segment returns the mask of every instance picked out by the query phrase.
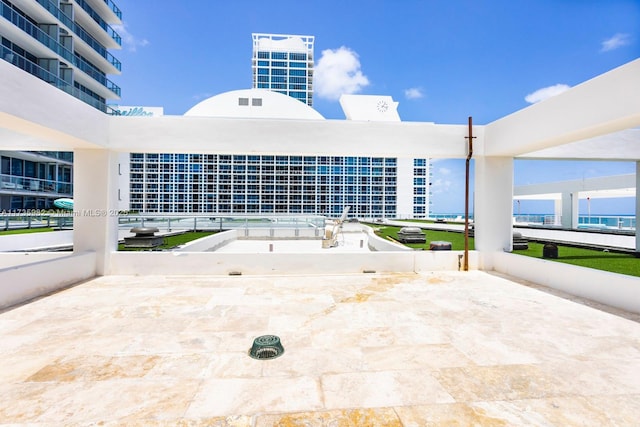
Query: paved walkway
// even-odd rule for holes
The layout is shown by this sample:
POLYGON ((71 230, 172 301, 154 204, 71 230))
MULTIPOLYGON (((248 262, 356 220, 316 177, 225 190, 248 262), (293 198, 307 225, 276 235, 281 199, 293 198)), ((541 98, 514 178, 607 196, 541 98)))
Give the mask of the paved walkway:
POLYGON ((0 314, 0 425, 64 426, 389 426, 466 425, 515 426, 637 426, 640 409, 640 322, 606 312, 486 273, 475 271, 424 274, 275 276, 104 276, 0 314), (255 360, 246 355, 255 337, 267 334, 279 335, 286 353, 273 360, 255 360))

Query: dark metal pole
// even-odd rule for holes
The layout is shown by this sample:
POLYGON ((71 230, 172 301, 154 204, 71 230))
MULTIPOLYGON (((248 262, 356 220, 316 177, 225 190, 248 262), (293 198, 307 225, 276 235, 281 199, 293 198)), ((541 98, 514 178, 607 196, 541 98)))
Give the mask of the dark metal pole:
POLYGON ((464 259, 463 270, 468 272, 469 234, 469 196, 470 166, 470 162, 473 152, 473 146, 472 142, 473 138, 472 127, 472 118, 471 115, 468 119, 468 140, 468 153, 466 159, 465 195, 465 211, 464 246, 464 259))

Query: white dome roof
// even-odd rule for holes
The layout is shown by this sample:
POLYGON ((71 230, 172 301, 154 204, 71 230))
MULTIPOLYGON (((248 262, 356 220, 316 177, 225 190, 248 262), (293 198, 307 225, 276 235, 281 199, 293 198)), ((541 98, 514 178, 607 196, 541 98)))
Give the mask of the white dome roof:
POLYGON ((215 117, 258 118, 324 120, 323 116, 315 110, 302 102, 284 94, 263 89, 246 89, 226 92, 207 99, 197 104, 184 114, 186 116, 215 117))

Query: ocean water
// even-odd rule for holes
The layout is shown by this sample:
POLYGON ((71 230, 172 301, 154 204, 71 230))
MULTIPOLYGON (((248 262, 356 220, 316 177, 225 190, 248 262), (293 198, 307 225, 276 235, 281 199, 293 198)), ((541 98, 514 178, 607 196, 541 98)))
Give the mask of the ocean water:
MULTIPOLYGON (((600 215, 592 214, 590 215, 579 215, 578 220, 579 228, 625 229, 636 229, 636 216, 633 214, 607 215, 600 215)), ((513 216, 518 223, 525 223, 547 225, 551 225, 560 224, 560 219, 553 214, 522 214, 513 216)), ((464 213, 456 213, 436 214, 432 213, 429 218, 438 219, 452 220, 464 218, 464 213)), ((470 214, 470 219, 473 219, 473 214, 470 214)))

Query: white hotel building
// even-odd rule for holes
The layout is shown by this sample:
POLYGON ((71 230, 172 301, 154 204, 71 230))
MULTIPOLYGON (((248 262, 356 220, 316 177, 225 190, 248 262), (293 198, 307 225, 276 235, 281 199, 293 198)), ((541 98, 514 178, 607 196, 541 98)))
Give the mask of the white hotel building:
MULTIPOLYGON (((350 205, 350 216, 360 218, 424 218, 429 216, 429 162, 427 158, 399 158, 395 156, 366 156, 361 153, 350 156, 322 155, 322 146, 318 146, 318 155, 240 152, 229 154, 135 153, 121 159, 120 209, 144 213, 205 213, 231 215, 258 214, 299 214, 338 216, 350 205)), ((293 120, 321 121, 325 118, 312 108, 313 82, 313 36, 262 34, 254 33, 252 59, 253 89, 227 92, 202 101, 185 113, 185 117, 210 117, 236 119, 282 119, 280 126, 285 127, 293 120)), ((340 101, 347 120, 370 122, 400 122, 396 103, 388 96, 344 95, 340 101)), ((154 115, 148 107, 142 110, 138 107, 137 112, 143 115, 154 115)), ((121 107, 122 116, 137 109, 130 107, 121 107)), ((353 141, 365 147, 369 141, 353 141)), ((297 142, 304 145, 305 139, 302 134, 297 142)), ((256 139, 255 145, 258 150, 261 142, 256 139)), ((217 138, 212 134, 211 143, 217 138)))
MULTIPOLYGON (((351 156, 271 154, 248 152, 228 154, 132 153, 129 158, 121 156, 120 171, 127 171, 121 175, 120 192, 120 209, 147 213, 206 213, 232 215, 257 214, 303 214, 339 216, 346 206, 350 206, 350 216, 361 218, 423 218, 429 215, 429 162, 427 158, 400 158, 393 156, 366 156, 355 154, 351 156)), ((325 120, 317 111, 289 96, 263 89, 248 89, 223 93, 201 102, 184 114, 193 120, 206 117, 237 119, 278 119, 284 128, 290 120, 319 121, 325 120)), ((396 103, 388 96, 351 95, 342 97, 341 102, 347 118, 354 121, 369 121, 400 122, 396 103)))

